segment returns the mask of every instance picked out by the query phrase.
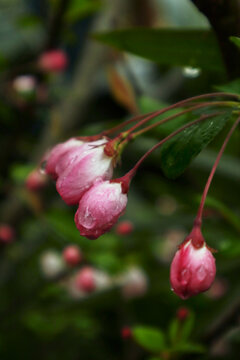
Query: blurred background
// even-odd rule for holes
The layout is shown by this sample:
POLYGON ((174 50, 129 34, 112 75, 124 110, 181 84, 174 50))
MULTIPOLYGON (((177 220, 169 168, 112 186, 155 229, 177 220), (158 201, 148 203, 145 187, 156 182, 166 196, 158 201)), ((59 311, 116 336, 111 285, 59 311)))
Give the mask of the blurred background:
MULTIPOLYGON (((239 197, 240 163, 239 130, 235 133, 221 161, 206 203, 203 233, 210 246, 217 249, 217 277, 211 289, 205 293, 185 301, 181 300, 171 291, 169 281, 169 265, 178 246, 191 229, 205 182, 227 129, 220 129, 217 137, 195 158, 187 169, 176 178, 162 169, 160 151, 156 151, 145 161, 131 185, 127 210, 113 229, 95 241, 81 237, 74 223, 75 207, 68 207, 57 194, 54 182, 42 175, 29 180, 29 174, 38 167, 43 155, 51 146, 72 136, 94 135, 139 113, 146 113, 190 96, 221 89, 240 91, 240 82, 230 74, 231 86, 225 86, 229 79, 224 70, 219 48, 215 52, 210 43, 199 36, 189 39, 184 34, 207 34, 211 27, 206 17, 188 0, 0 0, 0 259, 0 359, 92 360, 191 359, 237 359, 240 349, 240 293, 239 282, 240 260, 240 204, 239 197), (80 289, 77 280, 80 270, 86 266, 93 270, 95 285, 93 290, 80 289), (60 65, 51 69, 41 55, 53 49, 60 51, 60 65), (63 251, 72 244, 77 253, 76 265, 69 263, 63 251), (112 34, 121 29, 129 29, 125 38, 101 38, 101 32, 112 34), (163 30, 164 38, 153 35, 156 29, 163 30), (188 45, 192 47, 196 46, 195 54, 189 53, 188 45)), ((115 177, 124 175, 148 149, 172 129, 169 125, 146 134, 128 146, 115 173, 115 177)))

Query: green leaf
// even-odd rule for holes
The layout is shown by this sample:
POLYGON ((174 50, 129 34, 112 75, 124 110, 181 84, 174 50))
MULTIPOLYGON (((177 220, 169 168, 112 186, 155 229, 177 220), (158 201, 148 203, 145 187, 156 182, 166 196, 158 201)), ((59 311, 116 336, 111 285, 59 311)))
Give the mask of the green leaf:
POLYGON ((160 155, 161 166, 164 173, 168 178, 172 179, 176 178, 183 173, 192 160, 208 145, 223 128, 227 121, 231 117, 231 112, 226 112, 224 113, 190 127, 185 130, 171 140, 165 143, 162 147, 160 155))
POLYGON ((185 320, 184 321, 181 331, 181 340, 187 340, 190 336, 192 332, 194 324, 195 317, 193 313, 191 312, 189 312, 189 314, 185 320))
POLYGON ((176 318, 174 319, 170 322, 168 333, 169 337, 169 338, 172 344, 176 342, 177 337, 179 333, 180 323, 178 319, 176 318))
POLYGON ((230 39, 239 49, 240 47, 240 38, 239 37, 231 36, 230 39))
POLYGON ((235 93, 236 94, 240 94, 240 78, 238 78, 226 84, 215 86, 216 89, 220 91, 227 92, 235 93))
POLYGON ((101 8, 102 4, 100 0, 72 0, 70 5, 67 11, 65 18, 67 22, 74 22, 93 13, 97 11, 101 8))
POLYGON ((216 39, 213 33, 209 31, 192 29, 188 30, 170 29, 160 29, 138 28, 126 29, 109 32, 94 34, 93 37, 97 40, 120 50, 129 52, 155 62, 159 64, 177 66, 188 66, 220 72, 224 71, 224 67, 223 63, 216 39))
POLYGON ((153 352, 157 352, 162 351, 165 347, 165 338, 164 334, 161 330, 150 327, 140 326, 133 328, 133 336, 135 340, 139 345, 148 350, 153 352))
POLYGON ((192 353, 204 353, 206 351, 204 347, 205 346, 203 346, 199 344, 187 342, 185 343, 183 343, 177 344, 174 348, 170 349, 174 352, 192 353))

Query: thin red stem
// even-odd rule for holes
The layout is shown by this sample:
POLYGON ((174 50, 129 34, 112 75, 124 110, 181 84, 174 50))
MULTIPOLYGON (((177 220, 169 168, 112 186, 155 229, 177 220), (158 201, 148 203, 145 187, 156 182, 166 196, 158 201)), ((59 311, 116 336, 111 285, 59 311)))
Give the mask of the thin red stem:
POLYGON ((112 128, 104 131, 100 134, 103 136, 108 135, 122 129, 123 128, 129 124, 135 121, 136 121, 140 120, 146 116, 153 114, 155 112, 150 112, 150 113, 139 115, 127 120, 120 124, 119 124, 112 128))
POLYGON ((214 175, 220 160, 227 145, 234 131, 240 122, 240 116, 235 122, 228 133, 220 150, 214 164, 212 168, 209 176, 204 189, 201 200, 197 215, 195 221, 195 226, 201 226, 203 210, 206 198, 214 175))
POLYGON ((195 96, 178 102, 165 108, 153 113, 153 114, 145 118, 128 130, 129 135, 131 133, 137 128, 143 125, 150 120, 166 112, 175 108, 180 107, 194 100, 197 100, 210 97, 220 97, 218 96, 234 97, 239 98, 239 95, 234 94, 230 94, 224 93, 218 92, 220 93, 212 93, 195 96))
POLYGON ((182 111, 178 113, 172 115, 166 118, 161 120, 156 123, 150 125, 134 133, 132 137, 134 138, 152 129, 169 121, 175 118, 185 114, 189 112, 191 112, 204 107, 217 105, 222 106, 227 106, 224 101, 218 101, 214 102, 206 102, 193 106, 182 111))
POLYGON ((131 170, 121 178, 117 181, 122 183, 124 192, 127 192, 129 184, 132 178, 135 174, 137 170, 144 160, 155 150, 161 146, 166 142, 189 127, 190 127, 200 122, 220 114, 220 112, 216 112, 216 113, 208 115, 203 115, 199 118, 189 123, 184 125, 175 131, 173 132, 158 143, 155 145, 142 156, 131 170))

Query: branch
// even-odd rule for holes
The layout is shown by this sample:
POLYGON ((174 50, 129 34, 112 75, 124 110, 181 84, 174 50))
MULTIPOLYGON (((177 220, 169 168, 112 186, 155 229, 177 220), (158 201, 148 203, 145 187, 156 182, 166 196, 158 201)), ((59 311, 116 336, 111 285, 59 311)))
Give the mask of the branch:
POLYGON ((240 53, 236 46, 229 40, 229 36, 240 36, 240 0, 191 0, 195 5, 208 19, 210 23, 216 34, 220 47, 229 77, 234 78, 240 75, 240 53))

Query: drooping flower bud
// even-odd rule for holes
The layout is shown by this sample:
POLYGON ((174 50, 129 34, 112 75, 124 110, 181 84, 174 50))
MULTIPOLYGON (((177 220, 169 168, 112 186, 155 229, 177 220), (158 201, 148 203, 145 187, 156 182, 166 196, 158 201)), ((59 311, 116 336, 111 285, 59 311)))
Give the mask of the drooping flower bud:
POLYGON ((103 234, 111 229, 125 209, 127 204, 127 194, 123 193, 121 183, 105 181, 99 181, 94 184, 83 196, 79 203, 79 207, 75 215, 75 223, 81 235, 91 239, 96 239, 103 234))
POLYGON ((47 180, 46 175, 42 173, 37 169, 34 169, 27 177, 25 183, 27 189, 31 191, 37 191, 45 187, 47 180))
POLYGON ((45 172, 53 177, 53 179, 57 179, 58 175, 56 169, 57 166, 64 155, 71 150, 74 149, 78 148, 80 151, 80 146, 84 144, 83 141, 79 140, 76 138, 70 138, 70 139, 62 143, 60 143, 53 147, 50 152, 46 155, 44 160, 42 161, 46 162, 45 167, 45 172))
POLYGON ((170 273, 170 280, 173 291, 183 299, 186 299, 201 292, 207 291, 214 281, 216 271, 215 260, 210 249, 207 246, 201 233, 200 228, 194 227, 191 233, 180 246, 172 261, 170 273))
POLYGON ((74 245, 70 245, 65 248, 63 252, 63 257, 66 263, 71 266, 74 266, 80 263, 82 259, 82 254, 78 246, 74 245))
POLYGON ((44 71, 49 72, 61 72, 65 70, 67 66, 68 61, 66 53, 61 50, 57 49, 55 50, 50 50, 46 52, 43 53, 38 60, 38 64, 40 68, 44 71))
POLYGON ((132 222, 125 220, 127 221, 123 221, 118 224, 116 228, 116 233, 119 235, 127 235, 131 234, 133 230, 133 226, 132 222))
POLYGON ((0 242, 5 243, 11 243, 13 240, 15 236, 15 232, 13 228, 9 225, 5 224, 1 224, 0 227, 0 242))
POLYGON ((60 161, 56 170, 59 175, 56 185, 57 190, 64 201, 69 205, 73 205, 79 202, 84 193, 98 180, 107 180, 111 179, 113 171, 113 158, 104 154, 104 146, 108 140, 104 139, 97 141, 85 143, 80 149, 74 149, 66 154, 60 161), (64 167, 66 169, 61 172, 64 167))

